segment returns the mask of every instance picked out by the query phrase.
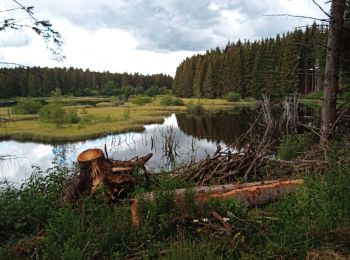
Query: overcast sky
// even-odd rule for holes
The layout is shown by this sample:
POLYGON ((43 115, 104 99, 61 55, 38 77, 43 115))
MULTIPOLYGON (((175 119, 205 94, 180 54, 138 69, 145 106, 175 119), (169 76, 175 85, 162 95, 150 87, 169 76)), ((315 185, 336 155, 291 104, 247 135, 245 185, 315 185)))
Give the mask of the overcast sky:
MULTIPOLYGON (((186 57, 219 46, 223 46, 229 41, 235 41, 239 39, 257 39, 263 37, 268 37, 291 30, 298 26, 312 23, 312 20, 283 17, 268 17, 263 15, 276 14, 290 14, 317 17, 325 17, 312 0, 132 0, 19 0, 24 6, 35 6, 34 13, 37 18, 50 20, 56 29, 62 34, 64 42, 63 51, 66 57, 62 63, 53 60, 42 39, 33 32, 28 30, 20 31, 0 31, 0 61, 12 62, 32 66, 59 66, 74 67, 101 71, 108 70, 112 72, 137 72, 145 74, 166 73, 174 76, 178 64, 186 57)), ((11 16, 27 21, 25 13, 14 12, 0 12, 0 21, 11 16)), ((16 5, 11 0, 0 0, 0 10, 6 10, 16 5)), ((315 0, 328 11, 329 6, 324 4, 325 0, 315 0)))

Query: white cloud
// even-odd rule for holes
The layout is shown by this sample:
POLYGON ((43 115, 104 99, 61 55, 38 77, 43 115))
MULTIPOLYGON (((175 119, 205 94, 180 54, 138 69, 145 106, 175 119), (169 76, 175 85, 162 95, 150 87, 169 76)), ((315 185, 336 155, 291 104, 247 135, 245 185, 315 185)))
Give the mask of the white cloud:
MULTIPOLYGON (((50 55, 41 39, 32 32, 11 37, 1 31, 0 42, 0 54, 4 60, 28 65, 53 66, 70 66, 102 70, 124 72, 156 73, 161 72, 174 75, 177 66, 186 56, 190 56, 199 51, 225 45, 229 41, 235 41, 239 39, 254 39, 273 36, 277 33, 282 33, 301 25, 313 22, 309 20, 281 17, 267 17, 263 15, 285 13, 321 17, 325 15, 309 0, 199 0, 195 1, 179 0, 137 0, 133 1, 123 0, 62 0, 58 1, 46 0, 39 0, 34 3, 30 0, 23 0, 22 3, 29 6, 35 4, 35 13, 41 19, 49 19, 64 38, 65 44, 63 50, 67 58, 65 62, 58 63, 50 59, 50 55)), ((10 0, 0 2, 1 11, 4 7, 3 2, 8 4, 10 0)))

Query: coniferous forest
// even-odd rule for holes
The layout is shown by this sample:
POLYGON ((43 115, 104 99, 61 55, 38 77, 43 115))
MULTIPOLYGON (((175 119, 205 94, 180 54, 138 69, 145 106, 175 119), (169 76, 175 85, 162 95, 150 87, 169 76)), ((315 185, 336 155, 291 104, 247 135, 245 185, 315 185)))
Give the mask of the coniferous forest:
POLYGON ((122 86, 130 86, 134 88, 138 88, 142 91, 146 90, 153 86, 160 88, 171 88, 173 79, 172 77, 164 74, 144 75, 136 73, 135 74, 103 72, 93 72, 89 70, 85 70, 72 68, 62 68, 19 67, 15 68, 4 68, 0 69, 0 98, 6 98, 20 96, 29 96, 33 97, 44 96, 49 96, 51 92, 57 88, 61 89, 62 94, 72 94, 76 96, 89 96, 94 94, 111 95, 117 95, 122 86))
MULTIPOLYGON (((178 66, 173 86, 175 93, 182 97, 197 97, 214 98, 221 97, 230 92, 238 92, 244 97, 250 96, 260 98, 262 93, 272 97, 281 97, 291 93, 307 94, 311 92, 320 92, 323 87, 327 37, 328 31, 327 27, 315 24, 272 38, 267 38, 255 41, 238 41, 234 43, 228 43, 224 49, 218 48, 186 59, 178 66)), ((348 80, 348 55, 346 47, 348 37, 345 33, 343 40, 343 58, 341 78, 342 86, 346 87, 348 80)))

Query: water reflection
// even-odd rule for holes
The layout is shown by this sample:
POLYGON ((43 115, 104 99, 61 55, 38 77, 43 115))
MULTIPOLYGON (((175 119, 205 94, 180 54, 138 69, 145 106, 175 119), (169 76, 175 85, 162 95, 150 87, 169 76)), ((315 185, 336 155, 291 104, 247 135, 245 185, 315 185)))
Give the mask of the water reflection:
POLYGON ((144 131, 140 133, 133 132, 111 135, 93 140, 82 141, 71 143, 53 145, 29 142, 5 141, 0 142, 0 155, 15 154, 18 158, 14 160, 6 160, 0 161, 0 178, 6 178, 11 181, 16 183, 20 183, 29 176, 32 171, 32 165, 38 166, 43 170, 51 167, 54 165, 69 165, 75 162, 77 155, 84 150, 90 148, 98 148, 103 149, 106 145, 109 156, 116 159, 123 160, 129 159, 136 156, 142 156, 151 152, 154 154, 146 167, 152 171, 158 171, 164 169, 170 169, 175 161, 177 165, 198 160, 215 151, 218 144, 225 148, 225 143, 230 143, 232 139, 229 135, 236 136, 244 127, 239 124, 241 119, 237 114, 225 115, 220 113, 217 115, 208 115, 200 119, 195 119, 188 117, 184 114, 173 114, 164 120, 163 124, 156 124, 146 125, 144 131), (215 117, 218 117, 219 123, 215 122, 215 117))
POLYGON ((187 134, 194 136, 198 138, 204 138, 209 141, 219 142, 223 142, 227 144, 231 144, 238 139, 241 134, 248 130, 253 119, 256 115, 256 109, 248 107, 243 108, 234 108, 229 111, 218 111, 214 113, 209 114, 203 117, 199 117, 193 116, 186 114, 180 114, 176 115, 178 123, 180 129, 187 134))

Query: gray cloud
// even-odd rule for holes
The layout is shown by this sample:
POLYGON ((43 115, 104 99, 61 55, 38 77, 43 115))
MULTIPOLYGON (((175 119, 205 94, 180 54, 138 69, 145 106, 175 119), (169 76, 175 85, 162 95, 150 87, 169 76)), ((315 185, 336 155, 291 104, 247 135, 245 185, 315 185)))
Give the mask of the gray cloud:
POLYGON ((28 46, 30 43, 31 42, 29 37, 24 33, 19 31, 16 31, 8 29, 9 30, 3 31, 0 34, 0 47, 21 47, 28 46))
MULTIPOLYGON (((128 31, 137 39, 139 49, 144 49, 156 51, 175 51, 180 50, 197 51, 212 48, 218 45, 222 45, 229 41, 235 40, 239 38, 255 38, 271 36, 293 28, 299 24, 304 24, 308 21, 291 19, 286 22, 286 18, 276 17, 263 17, 264 14, 291 12, 299 15, 301 10, 288 10, 283 4, 293 1, 287 0, 200 0, 196 1, 180 0, 121 0, 117 1, 109 0, 77 0, 73 1, 67 0, 56 1, 48 0, 42 0, 37 3, 37 11, 44 11, 56 16, 64 17, 76 25, 91 30, 96 30, 102 27, 111 28, 116 28, 128 31), (225 12, 239 15, 234 24, 228 23, 229 17, 222 16, 225 12)), ((304 2, 299 0, 293 2, 304 2)))

